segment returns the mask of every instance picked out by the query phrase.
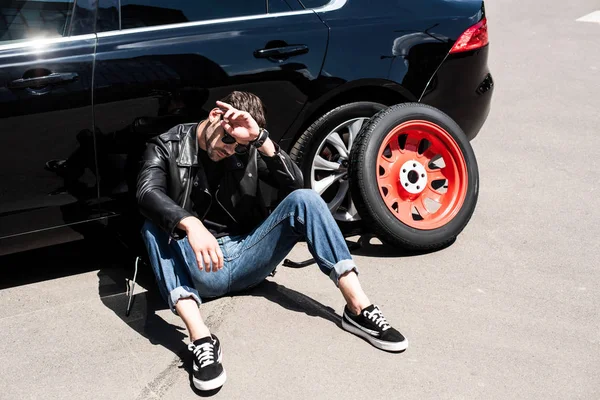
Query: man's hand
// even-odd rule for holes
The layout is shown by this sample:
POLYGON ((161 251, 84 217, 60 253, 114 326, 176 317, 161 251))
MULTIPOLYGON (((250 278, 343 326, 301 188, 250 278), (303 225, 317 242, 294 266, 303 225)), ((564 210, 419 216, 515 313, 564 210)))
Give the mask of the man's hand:
POLYGON ((194 217, 186 217, 180 221, 178 227, 186 231, 189 243, 195 254, 199 270, 203 270, 203 265, 207 266, 206 273, 211 271, 210 265, 212 261, 212 271, 215 272, 223 268, 223 255, 219 245, 216 239, 206 228, 198 218, 194 217))
POLYGON ((260 133, 260 129, 257 123, 249 113, 244 111, 238 110, 229 104, 217 100, 216 104, 222 112, 223 118, 221 125, 229 135, 233 136, 239 143, 247 143, 256 139, 260 133))

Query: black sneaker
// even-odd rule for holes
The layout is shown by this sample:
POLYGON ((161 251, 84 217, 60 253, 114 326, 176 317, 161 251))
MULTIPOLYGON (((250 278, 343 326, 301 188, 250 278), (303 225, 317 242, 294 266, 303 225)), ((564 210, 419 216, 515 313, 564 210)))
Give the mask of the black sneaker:
POLYGON ((342 324, 342 328, 367 340, 374 346, 380 349, 388 351, 397 352, 405 350, 408 346, 408 342, 402 334, 395 329, 391 327, 377 306, 373 304, 362 310, 359 315, 354 315, 346 306, 343 313, 342 324))
POLYGON ((193 381, 194 385, 198 390, 205 391, 216 389, 222 386, 226 380, 226 373, 222 365, 222 353, 220 343, 217 336, 213 335, 199 339, 188 345, 188 349, 194 354, 193 367, 193 381))

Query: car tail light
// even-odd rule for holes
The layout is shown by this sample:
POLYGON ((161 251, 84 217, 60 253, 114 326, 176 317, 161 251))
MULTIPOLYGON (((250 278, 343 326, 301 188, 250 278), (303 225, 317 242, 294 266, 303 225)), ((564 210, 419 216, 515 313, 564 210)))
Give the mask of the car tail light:
POLYGON ((450 51, 450 53, 455 53, 473 50, 481 48, 488 44, 488 38, 487 19, 485 18, 478 23, 469 28, 459 37, 450 51))

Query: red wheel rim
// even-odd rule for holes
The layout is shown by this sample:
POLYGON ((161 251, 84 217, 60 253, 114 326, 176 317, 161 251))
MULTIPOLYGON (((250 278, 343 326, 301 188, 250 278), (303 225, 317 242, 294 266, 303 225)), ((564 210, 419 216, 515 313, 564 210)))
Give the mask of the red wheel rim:
POLYGON ((439 126, 429 121, 416 120, 403 123, 392 130, 386 137, 379 148, 376 173, 379 192, 392 215, 403 223, 413 228, 427 230, 436 229, 450 222, 460 210, 465 200, 468 184, 468 175, 465 159, 457 143, 449 133, 439 126))

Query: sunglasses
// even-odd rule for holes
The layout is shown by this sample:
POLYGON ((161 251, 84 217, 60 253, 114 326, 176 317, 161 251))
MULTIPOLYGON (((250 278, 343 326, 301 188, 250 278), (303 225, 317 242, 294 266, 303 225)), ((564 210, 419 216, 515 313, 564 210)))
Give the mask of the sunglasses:
MULTIPOLYGON (((230 135, 223 129, 223 133, 224 133, 223 137, 221 139, 223 143, 228 144, 236 144, 235 152, 239 153, 244 153, 248 151, 249 147, 248 143, 246 145, 238 143, 237 142, 234 137, 230 135)), ((223 120, 223 116, 221 114, 220 119, 223 120)))
POLYGON ((241 154, 247 153, 249 150, 249 146, 251 145, 245 145, 238 143, 237 142, 234 137, 233 137, 225 132, 224 131, 224 135, 221 139, 223 143, 230 144, 236 144, 235 151, 236 153, 241 154))

